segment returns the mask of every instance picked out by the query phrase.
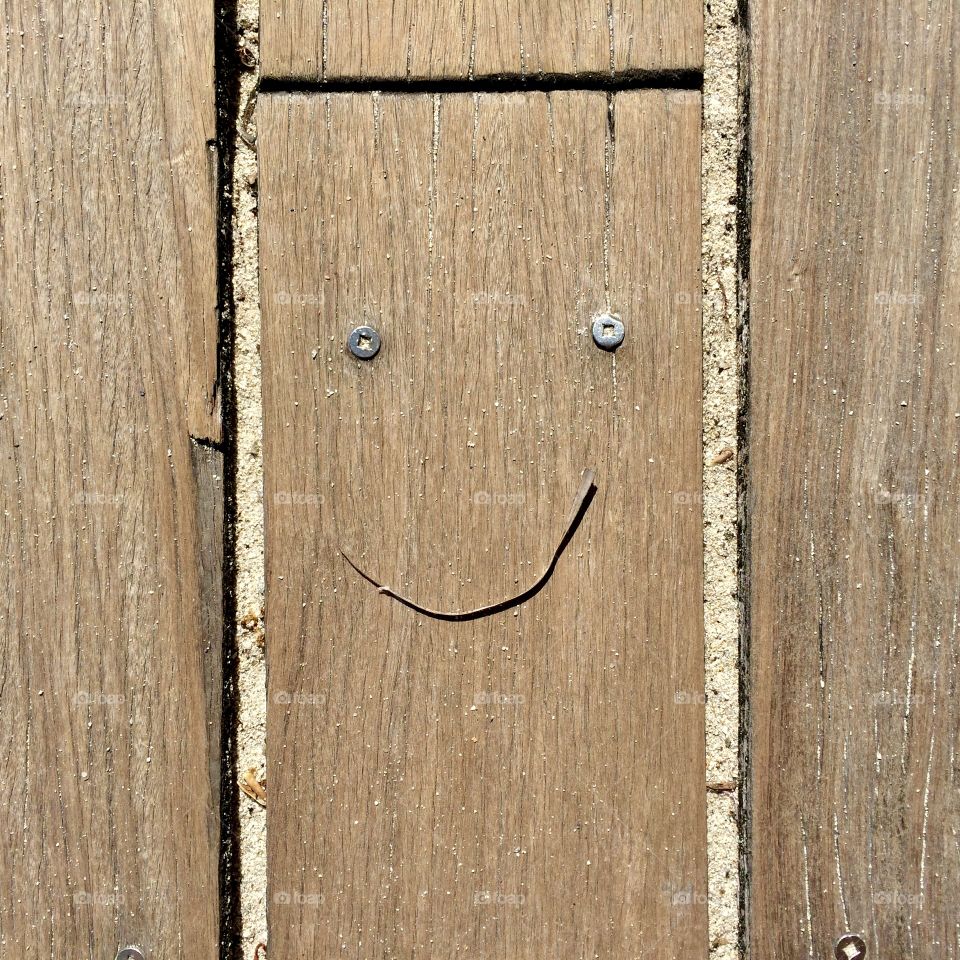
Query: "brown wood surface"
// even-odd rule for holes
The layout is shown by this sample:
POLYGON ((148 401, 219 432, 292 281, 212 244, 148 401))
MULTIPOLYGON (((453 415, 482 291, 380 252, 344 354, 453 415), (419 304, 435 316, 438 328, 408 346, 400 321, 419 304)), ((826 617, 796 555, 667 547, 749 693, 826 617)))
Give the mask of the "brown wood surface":
MULTIPOLYGON (((224 593, 223 589, 224 555, 224 457, 221 450, 194 442, 190 445, 196 486, 195 507, 198 532, 198 553, 200 568, 200 632, 208 734, 209 780, 212 787, 211 804, 212 810, 219 810, 221 778, 224 759, 222 737, 224 682, 223 642, 224 630, 224 593)), ((217 814, 211 817, 213 843, 219 843, 220 820, 217 814)))
POLYGON ((958 605, 960 601, 958 430, 960 423, 960 152, 956 138, 960 97, 960 8, 949 2, 830 2, 791 6, 760 0, 753 4, 752 127, 754 182, 752 219, 749 501, 752 583, 749 680, 752 833, 748 899, 749 943, 754 960, 827 957, 845 930, 865 936, 868 957, 957 958, 960 898, 960 698, 958 694, 958 605))
POLYGON ((332 80, 347 78, 460 78, 504 74, 608 74, 613 71, 700 69, 703 55, 703 13, 698 0, 468 0, 265 0, 261 14, 263 75, 332 80))
POLYGON ((260 106, 262 288, 267 536, 269 911, 271 957, 692 957, 706 954, 701 512, 700 508, 699 93, 643 91, 608 97, 599 93, 420 96, 266 96, 260 106), (507 597, 534 579, 557 545, 585 466, 597 468, 598 495, 544 590, 519 608, 468 623, 445 623, 416 614, 361 580, 338 556, 339 544, 380 580, 430 607, 463 610, 507 597), (609 305, 624 316, 628 336, 615 356, 597 349, 589 332, 591 318, 609 305), (380 355, 365 363, 344 352, 348 331, 366 321, 383 335, 380 355))
POLYGON ((218 637, 203 634, 218 629, 219 557, 219 535, 209 511, 219 488, 218 452, 191 450, 191 437, 218 438, 216 387, 215 185, 212 8, 174 0, 139 5, 68 1, 60 4, 6 4, 6 42, 0 51, 3 120, 0 157, 0 487, 5 492, 0 534, 5 564, 0 600, 0 946, 8 956, 28 958, 114 958, 119 946, 138 942, 150 958, 217 957, 218 812, 215 805, 219 701, 204 685, 217 682, 218 637))

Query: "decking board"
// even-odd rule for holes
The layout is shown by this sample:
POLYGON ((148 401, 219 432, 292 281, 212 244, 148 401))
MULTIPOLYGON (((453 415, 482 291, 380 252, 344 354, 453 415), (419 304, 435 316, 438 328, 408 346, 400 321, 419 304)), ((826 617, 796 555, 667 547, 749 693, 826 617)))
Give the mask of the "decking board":
POLYGON ((701 394, 699 153, 700 99, 697 93, 644 91, 608 97, 599 93, 422 96, 268 95, 261 100, 259 123, 268 651, 268 906, 271 955, 366 957, 480 955, 507 960, 548 956, 688 957, 706 954, 700 413, 701 394), (521 607, 468 623, 445 623, 414 614, 357 577, 338 554, 341 548, 386 583, 433 607, 468 608, 506 597, 532 581, 557 544, 584 466, 597 470, 598 494, 545 589, 521 607), (623 314, 628 336, 615 357, 596 348, 589 332, 591 317, 609 305, 623 314), (346 334, 361 322, 375 325, 384 339, 380 355, 366 363, 345 353, 346 334))
POLYGON ((4 560, 0 598, 0 785, 4 811, 0 842, 0 945, 9 956, 114 958, 120 946, 139 943, 149 957, 213 960, 218 954, 218 902, 222 479, 217 392, 216 175, 212 8, 169 0, 137 5, 67 0, 59 4, 8 3, 0 67, 4 135, 0 144, 0 481, 5 497, 0 529, 4 560))
POLYGON ((265 0, 261 15, 263 75, 315 80, 461 78, 503 75, 576 74, 609 75, 613 72, 699 70, 703 62, 703 15, 701 3, 690 0, 469 0, 463 3, 420 0, 265 0))
POLYGON ((959 953, 956 903, 960 900, 958 609, 960 602, 960 474, 958 470, 960 307, 957 106, 960 96, 960 12, 950 2, 830 2, 786 8, 769 0, 752 3, 751 131, 753 182, 750 257, 749 534, 749 801, 748 922, 750 954, 756 960, 831 957, 837 939, 848 930, 865 936, 868 957, 955 958, 959 953))

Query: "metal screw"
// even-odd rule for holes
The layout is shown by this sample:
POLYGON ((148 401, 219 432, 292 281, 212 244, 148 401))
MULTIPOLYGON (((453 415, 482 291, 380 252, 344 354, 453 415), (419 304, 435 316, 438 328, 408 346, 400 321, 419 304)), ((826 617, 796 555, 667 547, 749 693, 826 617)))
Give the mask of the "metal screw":
POLYGON ((376 356, 380 349, 381 343, 380 335, 373 327, 363 325, 358 327, 351 332, 348 339, 348 348, 353 355, 360 359, 371 359, 376 356))
POLYGON ((618 315, 608 313, 597 316, 593 322, 592 331, 593 339, 599 348, 610 351, 616 350, 624 340, 624 325, 618 315))
POLYGON ((842 936, 836 944, 835 953, 837 960, 863 960, 866 956, 866 946, 865 942, 861 936, 849 933, 842 936))
POLYGON ((145 960, 145 956, 142 950, 137 946, 128 946, 123 948, 118 952, 116 960, 145 960))

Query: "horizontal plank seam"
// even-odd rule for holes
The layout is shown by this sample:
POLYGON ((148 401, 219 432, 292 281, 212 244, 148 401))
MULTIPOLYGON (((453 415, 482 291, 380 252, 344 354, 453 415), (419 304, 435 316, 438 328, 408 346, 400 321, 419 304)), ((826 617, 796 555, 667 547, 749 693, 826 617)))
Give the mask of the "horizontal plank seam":
POLYGON ((213 450, 222 453, 226 446, 222 440, 218 440, 207 437, 196 436, 190 433, 189 438, 192 444, 196 446, 213 450))
POLYGON ((261 79, 259 88, 261 93, 366 93, 373 92, 403 94, 483 93, 547 92, 570 90, 595 90, 613 93, 641 89, 656 89, 702 91, 703 75, 701 70, 677 70, 673 71, 638 71, 604 74, 598 73, 517 75, 511 74, 470 78, 436 78, 420 79, 367 77, 330 80, 308 80, 296 78, 266 77, 261 79))

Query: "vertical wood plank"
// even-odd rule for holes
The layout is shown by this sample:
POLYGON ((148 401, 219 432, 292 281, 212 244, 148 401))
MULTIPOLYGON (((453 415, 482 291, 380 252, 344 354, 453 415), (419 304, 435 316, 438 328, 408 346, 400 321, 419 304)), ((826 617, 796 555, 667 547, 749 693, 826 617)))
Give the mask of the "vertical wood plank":
POLYGON ((749 505, 752 582, 750 649, 750 948, 755 960, 828 956, 845 930, 865 936, 868 957, 953 958, 959 954, 956 904, 960 898, 960 799, 957 761, 960 709, 957 695, 960 503, 958 464, 960 317, 957 108, 960 92, 960 14, 955 4, 865 0, 784 7, 769 0, 753 2, 752 131, 754 178, 751 259, 750 464, 749 505))
POLYGON ((223 648, 224 626, 223 580, 224 572, 224 457, 221 450, 192 442, 191 451, 194 477, 196 485, 196 519, 198 534, 199 586, 199 616, 206 718, 212 815, 210 819, 212 844, 219 844, 220 824, 219 811, 223 753, 222 735, 224 675, 223 648))
POLYGON ((614 71, 701 69, 703 53, 703 19, 701 3, 690 0, 504 0, 467 0, 458 4, 432 0, 265 0, 261 16, 263 75, 308 79, 481 77, 503 74, 609 74, 614 71))
POLYGON ((687 957, 706 953, 701 533, 700 517, 699 94, 645 91, 608 97, 598 93, 419 96, 267 96, 260 117, 268 653, 269 913, 271 954, 355 957, 480 955, 513 960, 544 956, 687 957), (599 494, 545 589, 518 608, 468 623, 443 623, 412 613, 355 576, 337 552, 342 547, 384 581, 434 607, 470 608, 517 593, 550 557, 586 465, 597 468, 599 494), (615 356, 597 349, 588 330, 592 316, 610 306, 622 313, 629 333, 615 356), (378 328, 384 344, 375 361, 359 362, 343 349, 348 332, 362 322, 378 328))
POLYGON ((215 197, 212 7, 168 0, 149 5, 70 0, 61 4, 6 4, 6 42, 0 51, 3 129, 0 151, 0 480, 5 496, 0 535, 5 562, 0 595, 0 791, 4 797, 0 849, 0 944, 10 956, 112 958, 123 944, 140 943, 148 957, 214 958, 218 953, 218 811, 215 804, 219 698, 204 685, 217 679, 219 596, 219 513, 210 514, 219 488, 219 452, 191 450, 191 437, 218 440, 215 197))

